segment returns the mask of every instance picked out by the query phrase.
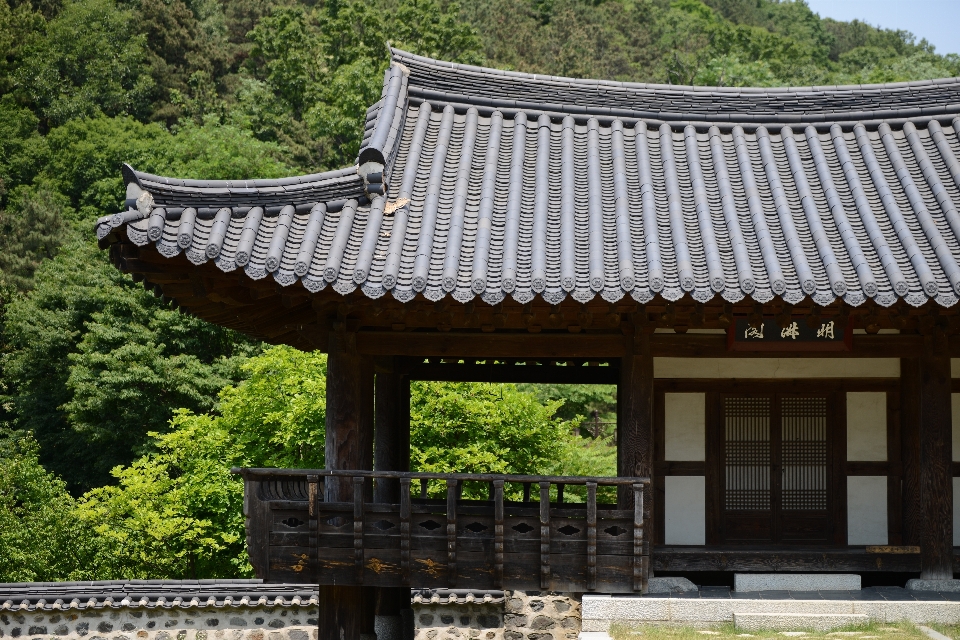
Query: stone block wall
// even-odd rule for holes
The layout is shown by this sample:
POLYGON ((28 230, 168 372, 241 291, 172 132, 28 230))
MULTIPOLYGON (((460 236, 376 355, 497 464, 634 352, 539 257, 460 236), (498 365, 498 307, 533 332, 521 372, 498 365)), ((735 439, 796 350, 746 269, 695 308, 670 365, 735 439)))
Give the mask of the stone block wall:
POLYGON ((37 638, 60 638, 67 640, 317 640, 317 626, 318 608, 314 606, 300 607, 265 607, 261 608, 205 607, 183 609, 177 608, 145 608, 135 607, 101 608, 79 611, 0 611, 0 639, 33 640, 37 638))
POLYGON ((504 621, 503 636, 504 640, 577 640, 581 627, 580 615, 581 607, 580 598, 577 594, 512 591, 506 594, 504 609, 504 621))
POLYGON ((503 605, 499 603, 443 604, 414 604, 415 624, 415 640, 504 640, 503 619, 503 605))

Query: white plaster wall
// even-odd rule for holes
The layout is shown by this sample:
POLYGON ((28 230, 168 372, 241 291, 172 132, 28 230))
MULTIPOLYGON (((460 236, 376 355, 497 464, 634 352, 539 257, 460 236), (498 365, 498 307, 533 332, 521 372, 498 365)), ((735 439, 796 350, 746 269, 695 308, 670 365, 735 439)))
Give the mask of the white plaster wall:
POLYGON ((895 378, 900 376, 899 359, 893 358, 675 358, 659 357, 654 359, 654 378, 828 378, 861 377, 869 378, 884 377, 895 378))
POLYGON ((887 496, 887 476, 848 476, 847 481, 848 545, 888 545, 887 496))
POLYGON ((951 393, 952 407, 952 461, 960 461, 960 393, 951 393))
POLYGON ((665 393, 665 460, 682 461, 705 461, 705 393, 665 393))
POLYGON ((951 358, 951 378, 960 378, 960 358, 951 358))
POLYGON ((664 539, 666 544, 687 545, 705 545, 705 476, 665 476, 664 481, 664 539))
POLYGON ((887 461, 887 429, 886 394, 882 392, 848 392, 846 396, 847 404, 847 461, 887 461))

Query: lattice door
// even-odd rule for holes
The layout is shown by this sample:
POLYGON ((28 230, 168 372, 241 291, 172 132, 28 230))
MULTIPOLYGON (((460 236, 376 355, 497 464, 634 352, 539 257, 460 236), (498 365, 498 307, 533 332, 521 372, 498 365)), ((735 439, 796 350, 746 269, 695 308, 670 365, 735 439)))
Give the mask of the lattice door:
POLYGON ((768 542, 792 542, 827 543, 830 537, 829 504, 828 401, 825 397, 763 396, 726 396, 722 403, 722 445, 721 458, 723 487, 721 493, 720 537, 725 542, 761 543, 768 542))

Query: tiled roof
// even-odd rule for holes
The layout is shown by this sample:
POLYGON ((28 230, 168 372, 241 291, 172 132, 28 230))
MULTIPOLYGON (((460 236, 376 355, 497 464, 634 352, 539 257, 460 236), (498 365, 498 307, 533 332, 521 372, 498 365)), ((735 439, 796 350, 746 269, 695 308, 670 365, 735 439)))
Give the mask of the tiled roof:
POLYGON ((266 584, 258 580, 132 580, 119 581, 0 583, 0 611, 20 611, 119 608, 167 608, 222 607, 247 608, 269 606, 282 607, 318 605, 317 587, 306 584, 266 584))
POLYGON ((125 171, 129 210, 98 220, 98 237, 108 245, 122 226, 131 241, 171 257, 183 252, 195 265, 211 261, 224 271, 242 269, 250 279, 272 278, 285 287, 300 281, 311 293, 330 287, 344 296, 359 288, 369 297, 440 299, 531 302, 538 295, 548 302, 633 299, 644 303, 659 295, 670 302, 681 298, 770 301, 776 296, 793 305, 808 297, 825 306, 839 298, 856 307, 869 299, 888 307, 901 298, 916 307, 931 299, 945 307, 957 303, 960 284, 960 79, 878 85, 768 89, 701 88, 564 79, 456 65, 395 51, 380 101, 369 109, 358 165, 337 171, 273 181, 188 181, 125 171))
MULTIPOLYGON (((267 584, 259 580, 132 580, 123 581, 0 583, 0 611, 46 611, 114 608, 164 608, 231 607, 235 608, 313 606, 318 605, 318 592, 316 586, 308 584, 267 584)), ((504 598, 503 591, 440 589, 415 589, 412 594, 412 604, 501 604, 504 598)))
POLYGON ((498 591, 451 589, 413 589, 412 594, 412 604, 501 604, 504 600, 504 591, 498 591))

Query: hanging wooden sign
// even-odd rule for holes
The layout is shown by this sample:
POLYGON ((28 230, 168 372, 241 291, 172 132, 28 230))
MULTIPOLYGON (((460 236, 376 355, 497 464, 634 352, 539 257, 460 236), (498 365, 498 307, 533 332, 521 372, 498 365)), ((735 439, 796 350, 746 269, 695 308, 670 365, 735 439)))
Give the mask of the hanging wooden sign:
POLYGON ((748 318, 738 318, 728 327, 728 351, 852 351, 852 323, 848 319, 844 322, 834 318, 822 318, 817 328, 810 327, 806 318, 793 318, 782 328, 774 317, 764 317, 758 326, 752 326, 748 318))

